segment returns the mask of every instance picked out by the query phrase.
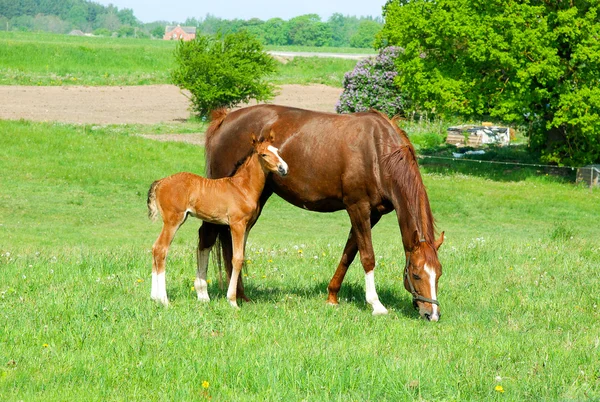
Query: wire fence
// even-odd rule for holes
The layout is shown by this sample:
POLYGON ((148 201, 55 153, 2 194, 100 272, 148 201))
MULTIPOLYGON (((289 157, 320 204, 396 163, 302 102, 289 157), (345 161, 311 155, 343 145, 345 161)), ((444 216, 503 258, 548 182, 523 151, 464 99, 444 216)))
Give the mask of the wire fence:
POLYGON ((593 166, 572 167, 530 163, 511 162, 501 161, 485 160, 466 158, 460 158, 440 156, 430 155, 419 155, 418 158, 423 159, 434 159, 458 162, 464 162, 476 164, 503 165, 526 167, 533 168, 541 168, 546 170, 555 172, 561 170, 567 172, 577 172, 577 181, 584 181, 591 187, 600 186, 600 168, 593 166))

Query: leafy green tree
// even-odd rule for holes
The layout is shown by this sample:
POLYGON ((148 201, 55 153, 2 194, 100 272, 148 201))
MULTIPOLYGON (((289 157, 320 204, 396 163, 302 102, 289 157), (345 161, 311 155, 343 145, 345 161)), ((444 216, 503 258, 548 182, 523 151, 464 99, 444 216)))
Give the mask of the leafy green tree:
POLYGON ((328 45, 331 35, 331 31, 328 25, 320 21, 320 17, 316 14, 308 14, 293 18, 288 21, 289 29, 289 43, 293 45, 308 46, 323 46, 328 45))
POLYGON ((212 110, 219 107, 229 107, 254 99, 261 101, 270 100, 274 95, 274 86, 263 78, 275 71, 275 60, 263 50, 261 43, 254 37, 245 31, 215 37, 206 35, 198 35, 195 40, 186 42, 180 41, 177 46, 175 53, 177 67, 172 73, 172 79, 175 85, 190 92, 194 111, 200 115, 205 116, 212 110))
POLYGON ((118 33, 119 37, 133 37, 135 32, 135 28, 129 25, 123 25, 118 29, 118 33))
POLYGON ((404 49, 397 59, 398 76, 397 83, 423 109, 443 115, 457 115, 471 117, 490 117, 527 126, 532 148, 541 151, 545 161, 569 165, 576 165, 600 161, 600 25, 597 0, 527 0, 515 2, 495 0, 390 0, 384 7, 385 25, 380 37, 380 45, 397 45, 404 49))
MULTIPOLYGON (((350 46, 350 38, 358 29, 359 23, 360 23, 358 18, 354 16, 345 16, 339 13, 335 13, 328 19, 327 23, 331 30, 331 34, 330 45, 338 47, 350 46)), ((372 36, 371 41, 373 42, 374 38, 372 36)))
POLYGON ((288 26, 287 22, 280 18, 273 18, 268 20, 267 20, 263 26, 264 33, 265 43, 269 45, 286 45, 288 42, 288 26))
POLYGON ((360 48, 370 48, 374 46, 375 40, 378 33, 382 28, 382 24, 376 21, 368 19, 364 19, 360 21, 358 28, 355 32, 350 39, 350 46, 360 48))
POLYGON ((164 36, 165 32, 165 26, 161 25, 158 25, 156 26, 150 30, 150 34, 154 37, 157 38, 161 38, 164 36))

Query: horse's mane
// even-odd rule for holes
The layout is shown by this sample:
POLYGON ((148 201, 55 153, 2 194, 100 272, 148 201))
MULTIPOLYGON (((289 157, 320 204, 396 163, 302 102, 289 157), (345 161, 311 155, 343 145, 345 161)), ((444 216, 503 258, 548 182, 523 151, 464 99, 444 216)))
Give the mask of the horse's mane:
POLYGON ((383 167, 386 173, 393 183, 393 187, 398 189, 400 193, 396 195, 405 201, 408 209, 407 212, 414 219, 417 226, 417 230, 421 230, 420 236, 424 238, 427 243, 433 246, 435 239, 435 223, 426 191, 419 169, 414 148, 409 141, 407 144, 401 145, 394 150, 383 157, 383 167))
POLYGON ((211 121, 207 130, 205 134, 205 159, 206 173, 207 177, 211 177, 210 166, 210 160, 209 160, 211 152, 212 142, 214 135, 223 122, 226 117, 228 112, 226 108, 219 108, 211 111, 211 121))
MULTIPOLYGON (((404 144, 408 145, 412 148, 412 144, 409 139, 406 132, 398 126, 397 122, 403 119, 401 116, 397 115, 394 116, 390 119, 386 114, 375 109, 371 108, 368 112, 376 114, 387 120, 390 125, 402 139, 404 144)), ((414 154, 414 148, 413 151, 414 154)))

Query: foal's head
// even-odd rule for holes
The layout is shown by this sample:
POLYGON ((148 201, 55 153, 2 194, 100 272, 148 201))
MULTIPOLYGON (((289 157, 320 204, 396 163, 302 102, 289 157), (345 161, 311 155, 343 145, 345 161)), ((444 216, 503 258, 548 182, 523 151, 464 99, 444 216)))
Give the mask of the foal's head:
POLYGON ((277 173, 280 176, 286 176, 288 173, 288 165, 280 156, 277 148, 272 145, 274 138, 274 134, 272 130, 266 139, 257 139, 253 133, 252 138, 252 145, 259 158, 261 165, 265 171, 277 173))
POLYGON ((438 240, 430 244, 420 237, 418 233, 415 231, 413 242, 413 248, 405 253, 407 258, 404 274, 404 287, 413 295, 413 306, 419 310, 420 316, 430 321, 438 321, 441 315, 440 307, 437 300, 438 281, 442 273, 442 268, 437 256, 437 252, 444 239, 444 234, 443 232, 438 240))

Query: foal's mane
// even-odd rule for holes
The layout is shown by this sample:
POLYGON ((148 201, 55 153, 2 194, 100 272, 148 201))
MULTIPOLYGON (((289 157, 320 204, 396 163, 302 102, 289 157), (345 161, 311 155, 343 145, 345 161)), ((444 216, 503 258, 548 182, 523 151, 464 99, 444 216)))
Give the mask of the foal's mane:
POLYGON ((433 246, 435 239, 434 228, 435 230, 435 223, 424 184, 420 173, 414 148, 410 142, 399 146, 391 152, 383 156, 383 167, 387 175, 390 177, 393 184, 393 189, 398 189, 399 194, 395 194, 405 201, 408 209, 408 214, 414 219, 417 226, 418 234, 429 244, 433 246))

